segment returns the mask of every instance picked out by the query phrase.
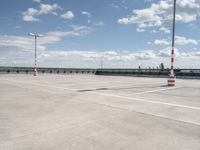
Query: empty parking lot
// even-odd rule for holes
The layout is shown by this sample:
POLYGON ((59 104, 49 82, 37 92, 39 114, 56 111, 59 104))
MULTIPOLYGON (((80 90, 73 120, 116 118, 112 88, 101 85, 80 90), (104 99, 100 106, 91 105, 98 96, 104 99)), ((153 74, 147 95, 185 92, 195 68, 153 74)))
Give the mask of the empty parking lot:
POLYGON ((38 149, 45 150, 109 150, 176 150, 200 150, 200 80, 177 80, 177 85, 174 87, 166 87, 167 80, 162 78, 149 78, 106 76, 82 75, 41 75, 37 77, 30 75, 0 75, 0 149, 5 150, 34 150, 38 149))

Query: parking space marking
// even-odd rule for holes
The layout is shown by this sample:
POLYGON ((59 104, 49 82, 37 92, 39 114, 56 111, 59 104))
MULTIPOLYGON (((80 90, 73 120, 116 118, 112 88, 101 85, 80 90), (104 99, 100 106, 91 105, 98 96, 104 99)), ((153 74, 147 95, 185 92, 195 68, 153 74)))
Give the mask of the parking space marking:
POLYGON ((170 106, 182 108, 192 109, 196 110, 200 110, 200 107, 187 106, 185 105, 170 103, 162 102, 150 100, 138 98, 134 98, 130 97, 117 95, 111 94, 102 93, 91 91, 89 92, 95 94, 99 95, 112 97, 125 99, 137 101, 142 102, 157 104, 170 106))
MULTIPOLYGON (((39 86, 44 87, 54 88, 67 90, 72 91, 77 91, 77 89, 68 88, 56 86, 46 85, 38 83, 31 83, 20 81, 14 81, 12 80, 12 83, 5 82, 7 83, 4 84, 13 84, 13 82, 18 83, 23 83, 31 85, 39 86)), ((4 81, 11 81, 11 80, 4 79, 4 81)))
POLYGON ((158 89, 147 91, 135 93, 132 93, 135 95, 140 94, 144 94, 157 92, 169 90, 177 89, 182 88, 182 86, 178 86, 176 87, 170 87, 162 89, 158 88, 160 89, 158 89))

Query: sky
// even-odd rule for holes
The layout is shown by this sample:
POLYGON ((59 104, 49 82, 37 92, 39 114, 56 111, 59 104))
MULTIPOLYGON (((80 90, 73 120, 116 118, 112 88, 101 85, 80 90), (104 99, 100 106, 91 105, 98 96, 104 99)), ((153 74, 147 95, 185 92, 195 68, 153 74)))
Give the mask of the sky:
MULTIPOLYGON (((100 68, 103 61, 103 68, 138 68, 138 66, 145 68, 149 67, 156 68, 160 63, 164 63, 166 68, 170 66, 171 37, 173 5, 173 0, 13 0, 1 0, 0 11, 0 66, 20 66, 29 67, 34 65, 34 38, 29 36, 28 33, 41 34, 45 36, 38 38, 37 53, 38 67, 55 67, 78 68, 100 68)), ((200 68, 200 0, 177 0, 176 28, 175 47, 175 68, 200 68)))

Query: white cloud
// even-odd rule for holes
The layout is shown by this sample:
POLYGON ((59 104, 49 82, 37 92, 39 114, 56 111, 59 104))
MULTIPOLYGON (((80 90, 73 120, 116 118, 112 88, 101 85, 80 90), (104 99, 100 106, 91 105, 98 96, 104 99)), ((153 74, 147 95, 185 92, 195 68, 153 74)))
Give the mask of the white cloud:
POLYGON ((193 39, 188 39, 184 37, 178 36, 176 36, 176 41, 175 41, 177 45, 188 45, 186 44, 198 45, 198 41, 193 39))
MULTIPOLYGON (((92 28, 86 26, 82 26, 72 25, 69 27, 72 28, 68 31, 53 31, 45 33, 43 38, 42 36, 39 41, 39 44, 48 44, 57 42, 61 40, 62 40, 63 37, 70 36, 83 36, 89 34, 91 31, 92 33, 92 28)), ((15 36, 4 35, 0 35, 0 41, 1 41, 0 45, 3 46, 9 46, 21 47, 25 47, 22 49, 28 49, 32 43, 33 42, 32 38, 28 37, 28 34, 27 37, 15 36)))
POLYGON ((25 21, 29 21, 31 22, 35 21, 39 21, 39 19, 35 17, 38 13, 38 10, 33 8, 28 8, 28 10, 22 13, 23 17, 24 22, 25 21))
POLYGON ((55 11, 61 8, 60 7, 60 6, 56 4, 40 4, 40 5, 39 9, 32 8, 28 8, 28 10, 22 13, 22 18, 24 21, 31 22, 39 21, 39 18, 37 18, 38 16, 48 14, 52 14, 57 15, 57 13, 55 11))
MULTIPOLYGON (((0 61, 1 65, 6 65, 10 66, 14 65, 23 66, 31 66, 33 65, 34 53, 34 39, 26 37, 14 36, 0 35, 0 61)), ((43 52, 46 48, 47 47, 40 45, 42 44, 38 44, 38 51, 43 52)))
POLYGON ((93 29, 89 27, 85 26, 81 26, 71 25, 71 29, 67 31, 55 31, 47 32, 44 37, 40 38, 40 43, 43 44, 49 44, 56 43, 62 40, 63 38, 68 36, 73 37, 78 37, 87 35, 92 32, 93 29))
POLYGON ((40 0, 32 0, 35 2, 40 3, 42 1, 40 0))
POLYGON ((159 40, 154 40, 153 44, 158 45, 170 45, 170 41, 165 39, 161 39, 159 40))
POLYGON ((67 12, 61 15, 61 18, 67 19, 71 19, 75 17, 75 16, 72 11, 67 11, 67 12))
MULTIPOLYGON (((118 23, 125 24, 136 24, 141 28, 160 28, 162 32, 163 31, 167 33, 169 33, 169 29, 168 29, 171 24, 173 5, 173 0, 160 0, 160 1, 156 3, 152 3, 150 7, 143 9, 139 9, 133 10, 133 15, 129 17, 126 17, 118 19, 118 23), (165 27, 163 28, 160 27, 165 27)), ((176 18, 178 22, 187 23, 189 23, 193 21, 196 21, 198 16, 200 16, 200 0, 177 0, 177 14, 176 18)))
MULTIPOLYGON (((76 37, 80 36, 84 36, 90 33, 92 30, 91 28, 84 26, 76 26, 74 25, 70 27, 72 28, 72 29, 68 31, 57 31, 47 32, 44 37, 39 38, 38 43, 38 48, 40 51, 46 49, 45 45, 47 44, 51 44, 56 43, 62 40, 63 37, 70 36, 76 37)), ((17 36, 1 35, 0 36, 0 51, 14 50, 16 49, 22 51, 30 51, 34 50, 34 38, 31 37, 27 35, 26 37, 17 36)))
POLYGON ((54 5, 48 4, 41 4, 40 7, 38 14, 38 15, 47 14, 53 13, 51 14, 56 13, 54 11, 61 8, 60 7, 58 4, 52 4, 54 5))
MULTIPOLYGON (((161 57, 166 58, 170 58, 171 56, 171 47, 166 47, 168 48, 163 49, 158 52, 158 56, 161 57)), ((175 50, 175 57, 181 56, 179 51, 176 47, 175 50)))
POLYGON ((113 3, 108 6, 110 6, 116 9, 119 9, 120 7, 120 6, 113 3))
MULTIPOLYGON (((38 65, 45 67, 64 67, 95 68, 99 68, 102 57, 104 58, 104 67, 111 68, 134 68, 140 65, 144 68, 149 66, 154 67, 158 66, 162 61, 166 66, 170 66, 170 47, 159 51, 151 50, 146 50, 138 52, 116 51, 112 50, 108 51, 88 50, 83 51, 77 50, 54 50, 48 51, 44 45, 49 43, 50 41, 53 42, 51 35, 58 37, 67 36, 70 34, 67 33, 55 32, 48 33, 49 37, 46 39, 41 38, 38 41, 38 65)), ((34 62, 34 40, 30 37, 6 36, 0 36, 0 62, 2 65, 15 66, 33 66, 34 62)), ((182 52, 175 48, 175 59, 176 67, 195 68, 200 67, 199 60, 200 62, 200 50, 191 51, 187 52, 182 52)), ((80 27, 74 26, 74 30, 77 31, 82 29, 85 27, 80 27)))
MULTIPOLYGON (((0 35, 0 63, 3 65, 10 65, 27 66, 31 66, 33 65, 34 47, 34 38, 30 37, 24 37, 16 36, 0 35)), ((72 25, 71 27, 72 29, 68 31, 54 31, 44 34, 45 36, 38 39, 38 46, 37 44, 38 50, 38 58, 45 58, 50 55, 52 53, 46 50, 46 45, 55 43, 54 44, 62 40, 63 37, 70 36, 76 37, 83 36, 89 34, 92 30, 93 29, 85 26, 78 26, 72 25)), ((57 57, 54 61, 56 62, 57 57)), ((45 65, 46 62, 42 63, 45 65)), ((60 57, 62 54, 61 52, 60 57)), ((54 52, 57 53, 57 51, 54 52)))
POLYGON ((16 24, 15 29, 21 29, 22 27, 18 25, 17 26, 16 24))
POLYGON ((129 18, 120 18, 122 19, 118 19, 118 23, 123 24, 130 24, 129 18))
POLYGON ((145 32, 145 29, 141 28, 137 28, 136 31, 139 32, 145 32))
POLYGON ((100 21, 93 24, 96 26, 104 26, 106 24, 104 22, 100 21))
POLYGON ((154 0, 145 0, 146 4, 148 2, 152 2, 154 0))
POLYGON ((82 11, 81 14, 86 16, 90 18, 92 17, 90 16, 92 16, 90 12, 86 11, 82 11))
POLYGON ((166 33, 170 33, 170 30, 169 29, 165 27, 161 27, 160 29, 159 27, 159 30, 165 32, 166 33))
POLYGON ((159 33, 159 31, 157 30, 153 30, 150 32, 155 33, 159 33))
POLYGON ((89 18, 87 22, 89 23, 87 24, 91 24, 91 20, 89 18))
MULTIPOLYGON (((180 36, 176 36, 175 39, 175 44, 178 45, 190 45, 188 44, 193 45, 198 45, 199 43, 199 41, 197 40, 192 39, 180 36)), ((154 40, 153 44, 156 45, 170 45, 171 44, 171 40, 169 39, 158 39, 154 40)))

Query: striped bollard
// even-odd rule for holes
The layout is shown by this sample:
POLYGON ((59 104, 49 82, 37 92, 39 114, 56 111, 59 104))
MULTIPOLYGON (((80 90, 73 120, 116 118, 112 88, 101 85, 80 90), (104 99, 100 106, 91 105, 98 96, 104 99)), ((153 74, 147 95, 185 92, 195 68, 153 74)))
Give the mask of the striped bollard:
POLYGON ((168 86, 175 86, 175 81, 176 77, 174 73, 174 46, 171 52, 171 65, 170 74, 168 78, 168 86))
POLYGON ((171 76, 171 74, 168 78, 168 86, 175 86, 176 81, 176 77, 175 76, 171 76))

